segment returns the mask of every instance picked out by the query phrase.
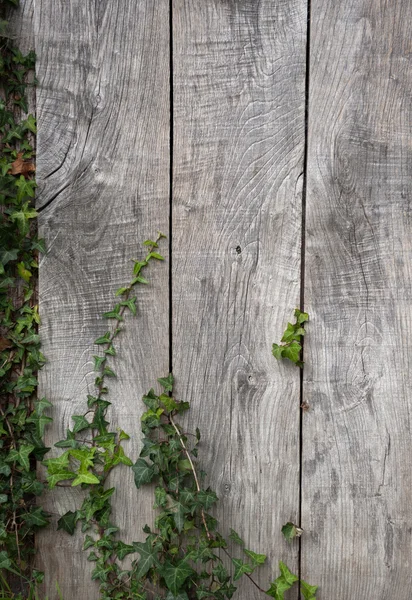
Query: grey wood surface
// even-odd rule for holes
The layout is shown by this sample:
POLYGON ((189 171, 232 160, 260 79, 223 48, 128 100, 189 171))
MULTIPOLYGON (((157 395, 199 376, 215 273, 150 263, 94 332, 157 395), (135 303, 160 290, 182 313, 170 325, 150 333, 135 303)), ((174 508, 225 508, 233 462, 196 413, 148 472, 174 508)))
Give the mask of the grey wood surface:
MULTIPOLYGON (((168 228, 169 196, 169 8, 167 0, 140 0, 136 2, 76 0, 65 2, 38 0, 35 9, 36 50, 37 54, 38 166, 40 225, 49 252, 40 265, 41 338, 48 363, 41 373, 40 393, 54 403, 54 424, 46 439, 51 444, 65 436, 65 429, 71 426, 71 415, 84 413, 87 393, 93 392, 93 340, 106 330, 107 324, 99 316, 112 306, 115 290, 131 278, 132 258, 144 255, 140 242, 168 228)), ((121 341, 122 351, 115 363, 119 381, 112 385, 109 399, 113 402, 112 421, 134 436, 135 442, 128 445, 129 456, 136 459, 140 437, 141 395, 161 376, 168 372, 168 265, 158 264, 147 274, 152 284, 138 289, 138 318, 131 321, 121 341)), ((65 600, 92 600, 98 597, 97 584, 90 580, 91 564, 81 550, 82 536, 72 538, 61 532, 49 531, 38 537, 38 549, 46 573, 46 589, 49 600, 55 599, 54 582, 58 580, 65 600)), ((138 539, 144 524, 152 519, 152 498, 135 489, 131 471, 125 468, 111 483, 117 486, 114 518, 126 540, 138 539)), ((45 500, 45 507, 56 517, 79 506, 80 492, 63 488, 45 500)))
MULTIPOLYGON (((277 363, 271 354, 271 342, 278 341, 299 300, 300 280, 301 208, 304 135, 306 1, 217 2, 200 0, 178 0, 174 2, 173 34, 174 132, 173 173, 173 367, 180 396, 191 402, 190 427, 199 426, 203 434, 200 461, 220 499, 218 517, 226 534, 231 526, 240 533, 251 549, 269 555, 268 566, 257 576, 264 587, 275 574, 279 558, 287 561, 292 569, 297 569, 297 544, 289 545, 281 537, 281 526, 289 520, 298 521, 299 505, 299 372, 295 367, 277 363)), ((244 581, 236 597, 245 600, 262 596, 244 581)))
POLYGON ((411 307, 412 293, 411 256, 412 217, 410 201, 412 191, 411 58, 412 5, 407 1, 383 2, 364 0, 346 3, 323 0, 312 0, 306 253, 306 307, 312 318, 305 346, 304 397, 311 409, 304 414, 303 439, 303 504, 302 575, 321 585, 319 599, 408 600, 411 596, 412 509, 411 442, 411 307))

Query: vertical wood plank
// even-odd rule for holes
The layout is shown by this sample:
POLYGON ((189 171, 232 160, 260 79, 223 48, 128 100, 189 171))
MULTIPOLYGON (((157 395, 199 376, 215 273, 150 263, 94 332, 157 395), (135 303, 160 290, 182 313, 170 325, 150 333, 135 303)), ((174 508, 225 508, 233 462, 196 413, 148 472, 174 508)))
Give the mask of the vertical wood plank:
MULTIPOLYGON (((299 520, 299 372, 295 367, 277 363, 271 354, 271 343, 278 340, 299 299, 300 281, 301 201, 304 137, 306 2, 272 0, 231 2, 194 0, 175 0, 173 7, 174 152, 173 157, 173 367, 180 396, 192 402, 190 425, 199 426, 203 434, 201 462, 221 500, 217 515, 226 534, 231 526, 246 538, 248 547, 269 554, 268 566, 258 576, 263 586, 276 571, 278 558, 286 560, 292 569, 297 569, 297 546, 284 543, 279 529, 287 520, 299 520)), ((243 582, 238 600, 258 597, 255 590, 243 582)))
POLYGON ((308 192, 307 196, 306 307, 312 318, 305 346, 304 397, 311 409, 304 416, 303 441, 304 454, 303 483, 303 576, 321 585, 320 600, 358 598, 407 600, 411 596, 412 507, 410 499, 412 450, 410 425, 412 380, 410 366, 412 321, 410 311, 412 296, 411 245, 412 226, 411 197, 412 144, 410 91, 412 80, 411 55, 412 6, 409 1, 363 0, 341 4, 330 0, 312 0, 312 23, 310 75, 308 192))
MULTIPOLYGON (((128 2, 83 0, 63 1, 39 0, 35 7, 38 86, 38 169, 40 224, 49 251, 40 266, 41 338, 48 363, 41 374, 41 393, 54 403, 54 425, 47 436, 50 445, 65 436, 65 430, 72 425, 70 415, 84 412, 87 392, 92 394, 94 377, 92 360, 93 342, 108 326, 99 315, 112 306, 115 289, 130 280, 131 259, 144 254, 139 242, 161 230, 168 231, 169 195, 169 8, 167 0, 128 2)), ((148 273, 151 284, 138 290, 138 318, 129 320, 126 334, 122 334, 121 351, 116 361, 117 383, 112 384, 109 398, 113 403, 111 421, 125 429, 133 438, 128 447, 129 456, 136 458, 140 441, 141 396, 158 377, 168 372, 168 266, 159 264, 148 273)), ((81 550, 83 535, 72 538, 61 532, 49 531, 38 539, 39 554, 47 574, 46 591, 49 598, 54 598, 57 579, 65 599, 93 600, 98 597, 96 585, 90 578, 92 565, 81 550)), ((135 488, 130 470, 125 469, 109 483, 117 486, 114 519, 126 541, 140 538, 142 525, 152 520, 152 499, 135 488)), ((80 492, 61 489, 46 498, 45 507, 56 517, 80 505, 80 492)))

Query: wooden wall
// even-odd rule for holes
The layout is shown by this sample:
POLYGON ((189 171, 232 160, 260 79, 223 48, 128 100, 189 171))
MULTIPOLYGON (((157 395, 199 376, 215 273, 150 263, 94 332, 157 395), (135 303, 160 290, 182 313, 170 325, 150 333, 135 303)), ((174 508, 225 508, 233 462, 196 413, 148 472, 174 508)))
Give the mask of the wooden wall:
MULTIPOLYGON (((279 558, 320 588, 319 600, 409 600, 412 581, 411 377, 409 371, 412 286, 412 168, 411 102, 412 8, 408 0, 310 0, 242 0, 38 0, 24 3, 25 24, 33 26, 37 63, 38 168, 40 227, 49 249, 40 266, 41 336, 48 363, 41 375, 41 393, 54 403, 54 425, 47 438, 50 444, 61 438, 93 384, 92 342, 105 328, 99 315, 111 305, 112 291, 128 280, 130 260, 140 253, 139 242, 160 229, 169 235, 168 263, 151 270, 151 286, 139 289, 139 318, 130 324, 119 360, 113 419, 137 437, 130 454, 138 456, 140 397, 172 363, 179 395, 193 403, 189 421, 203 431, 202 463, 221 500, 218 514, 224 531, 235 527, 256 551, 268 553, 270 561, 259 577, 262 585, 275 575, 279 558), (270 351, 302 299, 310 314, 303 377, 294 366, 276 362, 270 351), (300 543, 286 544, 279 530, 290 519, 305 529, 300 543)), ((52 531, 37 538, 40 561, 47 569, 46 589, 50 600, 55 598, 54 581, 58 579, 65 600, 97 600, 98 595, 79 539, 52 531)), ((136 490, 126 469, 117 479, 117 519, 128 540, 139 538, 142 525, 153 517, 151 496, 136 490)), ((62 489, 44 502, 55 518, 79 504, 80 493, 62 489)), ((235 598, 257 600, 256 592, 245 585, 235 598)))

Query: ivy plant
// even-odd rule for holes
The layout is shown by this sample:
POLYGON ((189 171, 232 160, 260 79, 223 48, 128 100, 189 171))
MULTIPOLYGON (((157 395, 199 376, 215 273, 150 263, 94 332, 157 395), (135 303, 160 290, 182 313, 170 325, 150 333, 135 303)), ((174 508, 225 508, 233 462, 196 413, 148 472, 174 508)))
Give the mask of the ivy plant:
POLYGON ((37 331, 39 317, 36 296, 36 285, 39 253, 44 251, 44 242, 38 238, 36 226, 36 213, 33 203, 36 185, 34 177, 34 137, 36 126, 34 115, 28 113, 27 90, 35 59, 33 51, 25 55, 15 46, 6 21, 6 7, 18 5, 16 1, 10 0, 0 4, 0 204, 0 588, 4 598, 22 598, 31 594, 34 586, 43 579, 41 573, 32 568, 35 532, 48 524, 49 518, 35 500, 42 493, 44 485, 36 476, 35 462, 43 459, 47 450, 42 440, 45 427, 52 420, 48 413, 51 404, 45 399, 36 400, 37 372, 44 363, 37 331))
MULTIPOLYGON (((148 283, 142 274, 152 260, 164 260, 158 248, 163 235, 159 234, 156 240, 146 240, 147 254, 143 260, 135 262, 131 282, 115 292, 118 300, 113 308, 102 315, 112 326, 94 342, 100 350, 94 357, 96 374, 94 395, 88 395, 84 413, 72 416, 73 425, 55 446, 64 450, 59 456, 45 460, 48 484, 51 489, 60 484, 83 487, 88 493, 80 507, 61 516, 57 526, 72 536, 79 526, 85 535, 84 550, 88 551, 88 559, 95 564, 91 577, 99 582, 101 599, 184 600, 231 599, 242 576, 248 578, 261 593, 279 600, 283 600, 285 592, 298 583, 298 579, 283 562, 279 563, 280 575, 264 590, 253 578, 254 571, 266 562, 266 556, 248 548, 238 534, 232 530, 229 538, 240 548, 234 557, 229 552, 228 541, 223 537, 213 511, 218 499, 216 493, 204 483, 205 475, 198 465, 198 454, 201 437, 199 428, 192 434, 184 433, 178 420, 190 407, 188 402, 176 398, 173 392, 173 374, 158 379, 160 390, 151 389, 142 397, 145 408, 141 418, 143 441, 141 453, 134 463, 127 455, 123 446, 130 436, 123 431, 111 431, 107 416, 109 391, 107 383, 115 374, 114 361, 118 351, 117 338, 124 328, 127 313, 136 315, 136 296, 132 296, 134 285, 148 283), (157 514, 154 524, 144 526, 145 540, 128 544, 120 539, 118 529, 111 519, 112 499, 115 489, 107 485, 108 474, 120 463, 132 469, 136 488, 154 484, 154 504, 157 514), (123 561, 127 555, 131 560, 131 567, 125 567, 123 561)), ((307 600, 315 598, 316 587, 301 581, 301 592, 307 600)))

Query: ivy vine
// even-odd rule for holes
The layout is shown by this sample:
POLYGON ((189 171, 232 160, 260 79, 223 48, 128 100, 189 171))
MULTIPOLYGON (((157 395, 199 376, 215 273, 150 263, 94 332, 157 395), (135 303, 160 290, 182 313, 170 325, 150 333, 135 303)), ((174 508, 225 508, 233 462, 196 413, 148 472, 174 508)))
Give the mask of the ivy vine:
MULTIPOLYGON (((218 498, 215 492, 205 485, 205 475, 198 465, 200 430, 188 435, 180 426, 179 417, 189 409, 189 403, 174 397, 172 373, 158 380, 162 391, 149 390, 143 398, 145 409, 141 419, 143 446, 139 457, 134 463, 123 448, 130 435, 121 430, 112 431, 107 417, 110 379, 116 377, 114 363, 118 350, 118 337, 124 328, 127 315, 136 315, 135 286, 149 283, 143 274, 152 261, 163 261, 158 245, 164 236, 160 232, 156 240, 145 240, 145 258, 135 261, 130 283, 116 291, 117 301, 112 309, 102 315, 109 323, 107 332, 95 341, 97 349, 94 359, 96 375, 94 395, 88 395, 83 414, 74 414, 65 438, 54 445, 63 451, 58 457, 46 458, 48 450, 43 441, 44 430, 52 420, 48 413, 53 405, 45 398, 36 399, 37 373, 45 361, 40 349, 38 330, 39 320, 36 285, 39 253, 45 252, 44 243, 37 234, 34 200, 35 190, 34 139, 36 124, 34 116, 28 113, 27 91, 35 60, 33 51, 24 56, 14 44, 6 19, 6 8, 18 5, 18 0, 0 0, 0 178, 0 589, 2 598, 38 600, 43 574, 34 568, 34 534, 49 523, 49 516, 37 502, 46 485, 51 490, 57 486, 80 486, 88 493, 80 507, 61 516, 56 526, 72 536, 79 527, 84 535, 84 548, 94 565, 92 577, 99 585, 101 600, 223 600, 232 598, 242 577, 247 577, 261 593, 277 600, 284 600, 286 591, 298 584, 305 600, 314 600, 317 587, 298 579, 283 562, 279 563, 279 575, 265 590, 254 580, 254 573, 268 558, 248 548, 233 529, 228 538, 237 545, 236 557, 230 554, 228 541, 222 535, 213 513, 218 498), (128 544, 120 539, 118 527, 111 521, 113 488, 108 486, 108 476, 120 463, 132 469, 136 488, 154 484, 154 506, 157 510, 155 524, 144 526, 145 540, 128 544), (40 460, 47 468, 46 483, 36 476, 36 465, 40 460), (126 568, 124 560, 128 555, 132 565, 126 568)), ((296 310, 296 325, 289 324, 280 346, 273 345, 275 358, 288 358, 301 367, 301 341, 308 315, 296 310)), ((287 538, 291 539, 302 532, 289 522, 287 538)))

